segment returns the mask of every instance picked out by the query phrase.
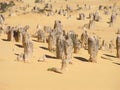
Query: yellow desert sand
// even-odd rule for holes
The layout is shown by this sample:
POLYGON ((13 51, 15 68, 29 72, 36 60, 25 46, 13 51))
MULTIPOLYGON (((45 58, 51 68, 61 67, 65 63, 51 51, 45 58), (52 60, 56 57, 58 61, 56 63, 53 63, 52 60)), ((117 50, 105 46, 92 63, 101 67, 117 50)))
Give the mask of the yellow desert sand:
POLYGON ((109 24, 106 22, 109 22, 111 14, 107 15, 103 14, 102 10, 99 15, 103 18, 100 21, 95 23, 95 28, 89 30, 88 28, 87 32, 92 36, 93 35, 100 37, 108 43, 112 40, 113 40, 115 45, 116 38, 118 34, 116 34, 118 30, 120 27, 120 0, 44 0, 43 4, 39 3, 34 3, 35 0, 22 0, 23 2, 20 0, 0 0, 0 2, 7 1, 7 2, 12 1, 14 1, 17 7, 23 7, 27 5, 29 5, 29 7, 25 10, 27 11, 22 11, 18 10, 18 12, 13 11, 11 11, 16 13, 12 16, 9 15, 9 10, 3 13, 0 13, 4 15, 5 17, 5 21, 2 26, 6 28, 6 26, 12 26, 23 25, 21 26, 29 25, 30 27, 28 32, 29 32, 32 38, 33 44, 33 55, 31 59, 30 58, 30 62, 26 63, 22 61, 17 61, 17 55, 24 52, 24 50, 21 43, 13 41, 7 41, 7 36, 3 31, 0 35, 0 90, 120 90, 120 58, 116 58, 116 49, 115 47, 112 51, 110 50, 99 50, 98 52, 97 59, 97 63, 88 62, 90 55, 89 57, 88 51, 83 48, 80 49, 79 53, 75 54, 73 54, 72 60, 72 64, 68 64, 67 66, 67 70, 62 73, 64 74, 55 73, 57 72, 48 71, 49 68, 61 68, 61 64, 62 60, 60 59, 56 59, 56 53, 54 52, 50 52, 48 49, 48 44, 46 43, 36 42, 37 38, 32 37, 32 36, 37 30, 36 26, 39 24, 43 30, 44 25, 45 26, 49 26, 53 29, 55 20, 60 20, 62 24, 65 31, 69 31, 72 30, 80 36, 83 32, 83 27, 85 23, 86 25, 89 21, 88 19, 82 20, 77 20, 78 16, 79 18, 79 13, 84 13, 87 17, 90 12, 97 12, 96 8, 100 5, 107 6, 112 6, 119 7, 117 18, 115 23, 114 26, 109 27, 109 24), (54 9, 65 8, 67 4, 71 6, 73 10, 75 9, 77 4, 81 7, 83 7, 85 3, 86 5, 90 5, 92 9, 88 10, 81 9, 80 11, 69 12, 68 16, 64 16, 57 14, 49 16, 45 15, 46 14, 36 13, 31 11, 34 6, 37 6, 43 8, 44 3, 48 3, 47 2, 52 4, 54 9), (38 62, 38 59, 44 55, 46 55, 46 60, 43 62, 38 62))

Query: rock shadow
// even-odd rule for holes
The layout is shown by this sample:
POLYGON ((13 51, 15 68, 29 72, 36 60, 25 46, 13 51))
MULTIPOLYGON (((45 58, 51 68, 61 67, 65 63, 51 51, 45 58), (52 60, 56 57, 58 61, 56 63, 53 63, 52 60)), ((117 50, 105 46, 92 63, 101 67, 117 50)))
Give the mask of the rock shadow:
POLYGON ((4 41, 10 41, 7 39, 1 39, 4 41))
POLYGON ((23 46, 18 44, 14 44, 18 47, 21 48, 23 48, 23 46))
POLYGON ((73 57, 76 58, 76 59, 84 62, 88 62, 88 60, 82 57, 73 57))
POLYGON ((117 57, 112 55, 106 54, 102 54, 109 57, 115 58, 117 57))
POLYGON ((120 63, 114 62, 113 61, 114 64, 119 65, 120 65, 120 63))
POLYGON ((45 55, 47 59, 48 58, 57 59, 55 56, 45 55))
POLYGON ((45 49, 43 50, 48 50, 48 48, 41 46, 40 48, 45 49))

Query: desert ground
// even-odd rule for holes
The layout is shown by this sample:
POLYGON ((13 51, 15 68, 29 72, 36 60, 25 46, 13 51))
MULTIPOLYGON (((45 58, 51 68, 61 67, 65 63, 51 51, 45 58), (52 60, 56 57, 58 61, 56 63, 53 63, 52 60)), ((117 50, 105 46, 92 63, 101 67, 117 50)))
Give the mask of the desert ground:
MULTIPOLYGON (((21 0, 25 2, 19 2, 15 0, 10 0, 15 2, 15 6, 18 7, 23 7, 27 5, 29 5, 29 7, 25 10, 27 11, 18 10, 18 12, 17 12, 12 8, 11 7, 13 15, 9 16, 9 10, 0 14, 4 15, 5 19, 4 23, 1 25, 4 29, 7 26, 15 26, 19 25, 23 26, 28 25, 30 26, 29 31, 33 44, 33 55, 31 59, 30 58, 30 62, 26 63, 22 61, 17 61, 17 55, 24 52, 24 50, 22 46, 21 48, 22 43, 20 42, 11 41, 7 41, 7 36, 3 31, 0 35, 0 90, 120 90, 120 58, 116 58, 116 48, 113 48, 111 52, 111 50, 99 50, 98 52, 97 59, 97 63, 88 62, 89 56, 88 51, 83 48, 80 49, 79 53, 75 54, 73 52, 72 63, 67 65, 67 69, 63 74, 55 73, 57 72, 48 71, 48 69, 53 67, 57 68, 61 68, 61 59, 57 59, 56 56, 55 52, 50 52, 48 49, 48 45, 47 43, 37 42, 37 38, 31 36, 37 31, 36 25, 37 27, 38 23, 41 26, 42 30, 44 26, 49 26, 53 28, 55 20, 60 20, 62 24, 65 31, 67 32, 71 30, 78 34, 79 38, 83 31, 83 25, 88 23, 90 21, 87 19, 83 20, 79 20, 75 19, 79 16, 79 13, 84 13, 87 17, 90 12, 95 12, 97 11, 96 7, 100 6, 98 5, 111 6, 120 7, 120 0, 66 0, 68 1, 62 0, 46 0, 43 4, 39 3, 34 3, 34 0, 21 0), (52 4, 54 9, 65 8, 66 4, 70 5, 74 11, 78 3, 83 8, 84 4, 92 6, 90 10, 86 10, 82 9, 81 10, 69 13, 68 16, 64 16, 56 14, 54 15, 48 16, 44 14, 39 13, 31 12, 31 10, 35 5, 42 8, 43 7, 44 3, 51 3, 52 4), (41 57, 45 54, 47 59, 43 62, 38 62, 39 57, 41 57)), ((115 45, 116 38, 118 34, 116 34, 118 30, 120 27, 120 9, 119 9, 116 21, 114 25, 110 27, 108 23, 110 19, 111 14, 107 15, 104 14, 103 11, 99 11, 102 18, 100 21, 95 23, 95 27, 91 29, 87 29, 88 34, 91 36, 91 35, 95 35, 102 38, 102 40, 105 40, 107 44, 112 40, 113 40, 115 45)), ((0 0, 0 2, 7 1, 11 1, 9 0, 0 0)))

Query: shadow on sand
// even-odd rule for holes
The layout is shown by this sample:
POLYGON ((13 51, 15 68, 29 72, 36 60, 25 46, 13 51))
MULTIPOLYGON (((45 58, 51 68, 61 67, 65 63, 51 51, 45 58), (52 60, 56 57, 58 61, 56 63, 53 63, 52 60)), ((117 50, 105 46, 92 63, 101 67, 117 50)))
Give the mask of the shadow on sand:
POLYGON ((37 40, 33 40, 31 41, 38 42, 37 40))
POLYGON ((41 46, 40 48, 45 49, 43 50, 48 50, 48 48, 41 46))
POLYGON ((23 46, 18 44, 14 44, 18 47, 21 48, 23 48, 23 46))
POLYGON ((48 55, 45 55, 47 59, 48 58, 57 59, 56 57, 48 55))
POLYGON ((114 64, 119 65, 120 65, 120 63, 113 62, 114 64))
POLYGON ((88 62, 88 60, 82 57, 73 57, 76 59, 84 62, 88 62))
POLYGON ((117 57, 112 55, 106 54, 102 54, 109 57, 115 58, 117 57))
POLYGON ((4 41, 10 41, 7 39, 1 39, 4 41))

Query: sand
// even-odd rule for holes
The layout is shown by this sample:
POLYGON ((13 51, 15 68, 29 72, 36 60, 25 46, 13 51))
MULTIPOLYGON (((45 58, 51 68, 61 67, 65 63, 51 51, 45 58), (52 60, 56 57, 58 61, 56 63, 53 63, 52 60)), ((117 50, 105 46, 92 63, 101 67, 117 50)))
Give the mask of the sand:
MULTIPOLYGON (((29 63, 20 62, 16 61, 17 54, 23 53, 23 48, 22 48, 18 46, 22 44, 13 41, 13 42, 6 41, 7 37, 4 33, 0 37, 0 90, 120 90, 120 59, 116 58, 116 52, 115 48, 112 52, 108 51, 104 51, 100 50, 97 57, 97 63, 91 63, 86 61, 89 59, 89 55, 87 50, 81 49, 79 53, 77 54, 73 54, 73 64, 68 65, 68 70, 62 74, 54 73, 56 72, 47 71, 48 68, 57 67, 55 68, 60 68, 61 66, 61 60, 56 59, 55 57, 55 53, 50 52, 45 48, 49 48, 48 47, 47 43, 43 43, 35 42, 36 38, 31 38, 33 39, 34 47, 34 51, 33 56, 29 63), (45 54, 47 55, 47 60, 44 62, 38 62, 39 57, 40 57, 45 54)), ((14 26, 20 24, 24 26, 26 25, 30 25, 29 33, 33 34, 37 31, 36 27, 38 23, 39 24, 43 27, 44 25, 53 27, 55 19, 56 20, 61 20, 63 27, 66 31, 73 30, 79 35, 83 32, 82 27, 84 24, 88 22, 88 20, 83 21, 75 20, 79 13, 74 13, 70 19, 67 19, 66 17, 58 15, 52 16, 46 17, 48 16, 32 13, 28 13, 28 14, 10 17, 7 17, 6 21, 4 22, 8 25, 14 26)), ((119 23, 120 25, 120 15, 117 19, 116 23, 114 27, 108 27, 108 24, 106 23, 109 19, 109 17, 102 15, 103 20, 97 23, 96 22, 96 26, 94 30, 89 30, 88 33, 92 36, 94 32, 97 36, 103 37, 101 38, 104 39, 108 42, 111 40, 115 40, 117 35, 116 33, 118 28, 120 28, 119 23)), ((84 3, 88 3, 89 5, 93 5, 93 7, 99 4, 110 5, 111 5, 117 1, 117 5, 120 5, 120 1, 118 0, 102 0, 104 1, 98 0, 77 0, 75 1, 69 0, 68 4, 75 6, 76 3, 80 3, 81 5, 84 3)), ((62 6, 62 5, 65 6, 66 2, 63 0, 58 0, 56 4, 55 3, 55 8, 62 6)), ((25 3, 29 3, 32 6, 34 6, 34 0, 25 0, 25 3)), ((88 11, 82 11, 80 12, 88 13, 88 11)), ((55 0, 51 1, 54 3, 55 0)))

